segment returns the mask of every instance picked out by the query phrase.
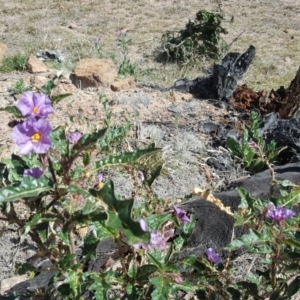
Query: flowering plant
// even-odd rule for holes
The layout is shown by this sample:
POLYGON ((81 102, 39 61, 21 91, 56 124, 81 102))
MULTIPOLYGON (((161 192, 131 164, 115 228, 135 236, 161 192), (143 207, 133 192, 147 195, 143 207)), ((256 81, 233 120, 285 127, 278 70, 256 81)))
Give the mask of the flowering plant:
MULTIPOLYGON (((123 166, 132 176, 135 181, 135 192, 152 199, 151 186, 162 169, 159 149, 151 147, 134 151, 111 154, 114 145, 119 146, 126 134, 130 124, 118 127, 111 124, 110 112, 106 111, 106 128, 84 134, 77 131, 69 133, 63 125, 53 129, 47 119, 48 115, 55 112, 52 105, 64 97, 51 98, 51 89, 54 85, 50 82, 43 88, 48 94, 25 93, 16 107, 7 110, 24 119, 12 128, 12 138, 17 145, 20 156, 13 154, 11 159, 2 159, 0 198, 1 220, 16 224, 19 228, 21 241, 29 234, 36 246, 37 256, 46 259, 54 273, 49 277, 48 284, 43 295, 44 299, 109 299, 113 290, 118 292, 114 299, 168 299, 169 295, 181 296, 191 293, 199 299, 248 299, 249 295, 256 299, 288 299, 299 291, 300 282, 299 275, 291 280, 287 271, 299 272, 300 259, 299 224, 300 220, 293 208, 299 203, 300 188, 285 183, 281 185, 291 189, 280 197, 271 197, 268 202, 253 198, 246 191, 239 189, 241 203, 235 215, 236 224, 249 229, 248 233, 232 241, 227 249, 232 251, 245 246, 251 252, 260 254, 267 271, 258 271, 258 276, 235 282, 231 282, 233 263, 216 249, 209 247, 203 256, 183 255, 188 240, 194 228, 195 220, 193 216, 176 205, 157 214, 157 207, 143 203, 142 207, 134 204, 134 199, 121 199, 115 194, 114 185, 107 172, 109 166, 123 166), (107 256, 98 269, 91 268, 90 263, 97 255, 98 247, 106 249, 105 241, 115 243, 114 253, 107 256), (24 211, 20 213, 16 209, 21 202, 24 211), (279 277, 279 272, 284 273, 284 279, 279 277)), ((27 272, 33 276, 44 271, 26 263, 16 267, 20 275, 27 272)), ((32 299, 33 295, 23 294, 16 299, 32 299)), ((102 98, 105 111, 106 102, 102 98)))

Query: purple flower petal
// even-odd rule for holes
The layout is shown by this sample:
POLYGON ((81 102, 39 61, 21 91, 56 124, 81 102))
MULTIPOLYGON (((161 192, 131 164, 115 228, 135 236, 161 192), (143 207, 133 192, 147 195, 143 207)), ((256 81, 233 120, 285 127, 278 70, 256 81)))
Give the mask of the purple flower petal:
MULTIPOLYGON (((162 251, 166 249, 167 243, 168 239, 169 241, 170 236, 164 236, 158 231, 154 231, 150 232, 150 241, 148 245, 144 243, 138 243, 133 245, 134 248, 137 249, 147 249, 145 250, 157 249, 162 251)), ((148 231, 148 227, 145 221, 146 220, 141 219, 139 222, 141 227, 143 231, 148 231)))
POLYGON ((207 258, 209 261, 215 264, 217 264, 221 262, 221 260, 218 253, 212 248, 208 248, 206 252, 207 258))
POLYGON ((18 108, 21 112, 23 116, 29 116, 46 117, 50 114, 54 112, 50 98, 45 94, 41 93, 25 92, 22 97, 19 101, 17 105, 18 108))
POLYGON ((141 219, 139 222, 142 230, 144 231, 148 231, 148 227, 144 219, 141 219))
POLYGON ((37 179, 41 177, 43 175, 43 171, 39 168, 35 167, 35 168, 24 170, 23 176, 30 176, 37 179))
POLYGON ((277 208, 272 204, 271 203, 268 207, 267 213, 266 214, 268 218, 275 220, 273 221, 279 222, 285 219, 288 219, 296 215, 296 214, 294 211, 284 208, 280 206, 277 208))
POLYGON ((80 132, 76 131, 74 132, 69 134, 65 137, 69 140, 70 143, 75 144, 76 144, 81 137, 83 135, 80 132))
POLYGON ((28 117, 24 122, 15 126, 12 131, 12 138, 14 142, 18 145, 20 153, 25 155, 30 153, 33 151, 38 154, 42 154, 47 152, 51 145, 51 141, 49 135, 51 133, 52 129, 48 121, 42 118, 37 120, 33 117, 28 117))
POLYGON ((176 217, 177 217, 180 222, 185 223, 190 222, 190 218, 186 215, 188 214, 183 210, 177 207, 178 206, 173 206, 174 213, 176 217))
POLYGON ((144 175, 142 171, 138 171, 138 178, 143 182, 145 179, 144 175))
POLYGON ((170 274, 170 277, 178 284, 182 284, 183 283, 183 279, 180 274, 170 274))
POLYGON ((165 237, 158 231, 152 231, 151 233, 151 237, 149 247, 153 249, 157 249, 162 251, 166 249, 167 243, 167 242, 169 239, 169 237, 165 237))

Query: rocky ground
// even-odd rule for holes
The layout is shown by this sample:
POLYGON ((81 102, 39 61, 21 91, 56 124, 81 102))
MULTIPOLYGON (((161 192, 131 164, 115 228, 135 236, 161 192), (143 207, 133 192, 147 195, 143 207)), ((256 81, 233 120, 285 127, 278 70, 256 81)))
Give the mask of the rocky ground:
MULTIPOLYGON (((148 64, 147 68, 157 70, 151 78, 145 76, 147 70, 136 80, 129 78, 122 80, 111 79, 108 83, 83 85, 82 74, 77 76, 77 82, 71 74, 74 66, 72 61, 72 67, 65 71, 58 82, 54 93, 73 93, 55 106, 55 114, 50 118, 52 126, 65 125, 71 131, 78 130, 85 133, 96 127, 104 126, 105 112, 99 101, 99 94, 107 98, 109 108, 112 112, 112 123, 121 124, 130 119, 132 125, 127 140, 126 152, 138 147, 142 148, 152 143, 163 149, 164 168, 165 172, 156 181, 153 186, 154 193, 168 204, 179 203, 197 187, 204 189, 210 189, 215 193, 226 189, 234 183, 245 180, 249 175, 237 161, 233 160, 224 146, 224 140, 230 128, 240 132, 241 128, 241 119, 248 119, 248 114, 236 110, 229 104, 215 100, 200 100, 193 95, 168 89, 183 72, 176 73, 167 65, 159 69, 158 64, 148 64), (162 83, 157 83, 157 78, 167 79, 162 83)), ((297 22, 299 15, 299 4, 286 0, 270 4, 266 1, 224 1, 223 6, 230 31, 228 38, 229 42, 244 30, 237 43, 233 44, 234 50, 245 51, 251 43, 257 47, 257 57, 241 83, 249 83, 254 89, 277 88, 282 84, 287 85, 293 78, 298 67, 299 51, 295 51, 299 42, 299 32, 297 22)), ((1 45, 0 51, 20 51, 22 45, 35 44, 33 53, 40 49, 52 46, 67 51, 70 47, 74 58, 78 47, 82 50, 76 59, 96 54, 86 46, 87 39, 90 44, 98 32, 88 33, 89 25, 87 21, 83 22, 80 14, 91 6, 97 5, 95 1, 80 1, 80 8, 72 21, 69 0, 58 6, 54 2, 46 8, 36 0, 37 15, 32 17, 32 10, 25 11, 22 3, 13 7, 7 2, 1 12, 11 13, 0 25, 2 36, 9 49, 1 45), (51 41, 44 42, 48 32, 40 30, 45 25, 41 24, 45 13, 54 15, 61 20, 67 15, 66 20, 51 30, 73 38, 56 43, 57 36, 50 35, 51 41), (26 24, 25 33, 20 29, 23 25, 16 20, 21 20, 22 11, 26 24), (32 23, 35 28, 29 28, 30 23, 27 18, 40 20, 32 23), (13 31, 14 40, 10 38, 13 31)), ((20 244, 18 240, 17 228, 0 220, 0 295, 18 283, 20 289, 28 287, 25 277, 14 277, 14 265, 18 262, 23 262, 35 254, 35 246, 27 240, 20 244)), ((36 65, 27 68, 32 72, 25 71, 0 75, 0 108, 15 104, 20 95, 13 94, 12 90, 18 80, 23 79, 26 85, 38 89, 58 72, 49 63, 45 66, 36 65)), ((161 33, 161 29, 150 34, 141 32, 142 26, 132 19, 133 36, 137 39, 131 58, 137 57, 139 63, 148 63, 151 59, 142 57, 148 46, 154 48, 161 33)), ((14 119, 6 111, 0 111, 0 139, 1 157, 8 157, 17 150, 10 137, 11 128, 7 125, 14 119)), ((125 9, 113 1, 108 5, 105 0, 106 8, 104 39, 113 40, 106 32, 118 30, 111 25, 124 27, 129 16, 125 16, 122 22, 111 19, 107 12, 111 10, 119 14, 125 9)), ((178 19, 178 14, 188 10, 193 12, 201 8, 192 1, 165 1, 164 6, 165 13, 178 19)), ((124 174, 107 174, 106 179, 114 179, 117 193, 124 197, 130 197, 133 189, 130 177, 124 174)), ((251 272, 257 260, 254 256, 245 254, 236 259, 237 270, 236 277, 241 279, 251 272)), ((158 1, 151 1, 147 21, 154 23, 151 14, 158 16, 158 1)), ((189 75, 196 77, 202 68, 195 68, 189 75)), ((172 19, 166 18, 166 22, 172 23, 172 19)), ((108 76, 108 72, 104 71, 104 79, 108 76)), ((96 25, 91 21, 90 27, 96 25)), ((182 19, 182 24, 188 20, 182 19)))
MULTIPOLYGON (((132 128, 128 137, 127 152, 137 147, 144 147, 152 143, 162 148, 166 174, 159 177, 153 186, 154 192, 170 204, 182 201, 184 197, 190 194, 195 187, 206 189, 218 190, 230 182, 246 175, 245 171, 233 162, 225 148, 213 146, 215 132, 213 120, 222 121, 235 125, 234 111, 225 105, 216 101, 197 100, 192 95, 169 91, 161 92, 158 87, 145 87, 138 83, 115 92, 109 87, 92 87, 84 90, 76 87, 69 78, 69 74, 64 74, 58 84, 55 92, 72 92, 72 95, 65 99, 55 106, 55 112, 50 119, 53 126, 66 125, 70 131, 77 130, 85 133, 92 128, 104 126, 105 113, 103 107, 99 102, 99 93, 106 96, 112 113, 112 123, 122 124, 127 120, 132 120, 132 128), (208 159, 214 161, 211 165, 207 164, 208 159), (214 164, 219 165, 218 169, 214 169, 214 164)), ((17 233, 14 227, 9 226, 0 240, 1 245, 0 268, 2 279, 13 276, 13 267, 15 263, 24 261, 34 254, 35 247, 27 242, 19 244, 17 233)), ((27 84, 31 83, 34 88, 38 88, 56 73, 54 72, 32 74, 25 72, 21 73, 7 74, 0 78, 1 108, 16 104, 19 95, 12 95, 11 88, 21 77, 27 84)), ((10 136, 11 129, 8 125, 13 118, 8 112, 0 111, 0 117, 3 124, 0 129, 0 137, 2 148, 1 157, 8 157, 13 152, 17 152, 17 148, 12 142, 10 136)), ((131 179, 124 173, 122 176, 114 175, 112 179, 114 179, 117 193, 126 198, 131 196, 132 188, 131 179)), ((5 222, 0 221, 3 227, 5 222)))

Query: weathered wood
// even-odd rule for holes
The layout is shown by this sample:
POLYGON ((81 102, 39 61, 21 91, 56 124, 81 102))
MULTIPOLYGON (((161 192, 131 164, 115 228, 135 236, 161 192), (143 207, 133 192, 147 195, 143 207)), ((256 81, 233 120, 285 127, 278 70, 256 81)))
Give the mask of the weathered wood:
POLYGON ((199 77, 193 80, 182 79, 177 81, 171 89, 174 89, 183 92, 188 92, 193 94, 197 97, 203 99, 216 99, 228 101, 230 100, 237 86, 238 80, 242 78, 243 74, 245 73, 252 61, 255 55, 255 47, 251 45, 246 52, 242 54, 235 52, 227 54, 223 59, 220 65, 216 64, 214 65, 212 75, 205 77, 199 77))
POLYGON ((295 77, 288 88, 286 89, 285 93, 285 97, 284 97, 282 102, 282 106, 279 111, 279 114, 282 119, 289 119, 295 117, 296 113, 299 111, 300 105, 300 66, 295 77))
POLYGON ((228 101, 230 100, 237 86, 237 82, 241 79, 243 75, 246 71, 251 63, 255 55, 255 46, 250 46, 248 50, 244 53, 240 55, 239 53, 228 53, 222 61, 221 65, 215 65, 213 71, 213 86, 216 92, 218 99, 228 101))

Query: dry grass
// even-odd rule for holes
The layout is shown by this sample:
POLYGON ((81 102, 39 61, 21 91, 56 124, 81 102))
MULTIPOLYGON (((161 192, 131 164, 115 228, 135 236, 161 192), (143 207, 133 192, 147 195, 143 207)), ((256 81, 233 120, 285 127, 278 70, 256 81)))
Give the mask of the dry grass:
MULTIPOLYGON (((115 32, 119 29, 124 28, 129 29, 134 42, 130 49, 130 59, 139 65, 140 69, 137 75, 137 80, 145 82, 155 82, 165 85, 169 85, 176 80, 182 77, 194 78, 203 74, 203 70, 212 63, 205 60, 196 65, 180 69, 175 65, 170 64, 164 65, 154 61, 153 52, 159 45, 162 33, 167 30, 178 30, 184 27, 189 18, 193 18, 198 10, 205 9, 212 11, 218 8, 218 1, 208 0, 68 0, 20 0, 8 1, 0 0, 0 30, 1 42, 6 43, 12 51, 26 53, 35 52, 40 49, 59 49, 67 54, 67 62, 61 67, 72 69, 80 58, 97 56, 93 43, 94 37, 101 37, 104 42, 104 50, 108 53, 118 53, 115 43, 115 32), (68 29, 69 24, 77 24, 77 29, 68 29)), ((262 0, 229 0, 220 2, 225 15, 225 21, 223 25, 230 32, 224 37, 230 44, 241 32, 242 34, 232 46, 231 51, 245 51, 251 43, 257 50, 257 57, 242 81, 257 90, 275 88, 281 85, 287 86, 293 78, 299 66, 300 56, 300 32, 299 28, 300 2, 290 0, 262 0)))

